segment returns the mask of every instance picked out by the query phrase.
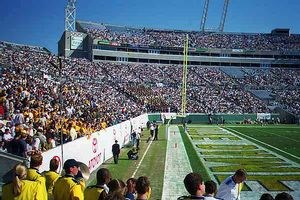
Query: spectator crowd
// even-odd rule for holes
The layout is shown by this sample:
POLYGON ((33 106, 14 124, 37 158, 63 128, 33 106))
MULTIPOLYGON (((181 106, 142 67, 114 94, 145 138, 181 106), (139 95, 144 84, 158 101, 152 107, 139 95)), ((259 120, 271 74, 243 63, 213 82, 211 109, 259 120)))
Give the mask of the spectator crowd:
MULTIPOLYGON (((23 164, 18 164, 10 171, 13 173, 10 180, 2 187, 2 199, 22 199, 45 200, 49 199, 60 200, 71 199, 84 200, 91 200, 95 199, 102 200, 147 200, 151 199, 152 187, 150 180, 147 176, 141 176, 136 179, 132 177, 125 182, 120 179, 113 178, 113 174, 106 168, 100 168, 96 174, 96 182, 94 185, 86 186, 86 180, 78 162, 74 159, 68 159, 63 163, 64 175, 57 174, 57 170, 59 166, 59 161, 54 158, 50 161, 49 167, 49 171, 45 171, 40 175, 39 168, 43 162, 42 154, 34 153, 30 161, 30 169, 23 164)), ((228 177, 222 182, 218 189, 215 182, 211 180, 203 181, 201 174, 192 172, 186 175, 183 181, 186 191, 190 194, 187 196, 180 196, 177 200, 188 200, 192 199, 211 200, 231 200, 233 199, 240 200, 242 189, 247 177, 247 172, 243 169, 238 169, 234 174, 228 177)), ((264 193, 259 200, 293 200, 292 196, 285 192, 277 194, 274 199, 270 193, 264 193)))
MULTIPOLYGON (((180 65, 137 64, 109 62, 93 63, 85 59, 67 58, 62 58, 62 69, 55 67, 58 63, 56 56, 42 48, 19 45, 4 42, 0 42, 0 117, 1 149, 26 157, 34 150, 46 151, 62 143, 68 142, 84 136, 88 137, 92 133, 147 112, 179 112, 181 108, 181 84, 182 70, 180 65), (60 136, 62 131, 63 135, 62 142, 60 136)), ((255 87, 278 87, 278 79, 289 87, 299 80, 299 71, 295 74, 294 70, 271 69, 271 73, 265 74, 258 69, 252 69, 244 79, 236 79, 222 72, 219 67, 203 67, 191 66, 188 71, 187 84, 187 112, 200 113, 245 113, 270 112, 266 104, 246 90, 244 85, 251 85, 255 87)), ((281 102, 291 107, 295 113, 299 113, 299 89, 286 91, 282 90, 277 93, 281 102)))
POLYGON ((300 50, 300 35, 295 34, 285 35, 277 35, 258 33, 247 34, 243 33, 225 33, 186 31, 163 30, 155 29, 144 29, 122 27, 114 28, 116 27, 102 25, 101 28, 84 24, 83 27, 86 32, 94 39, 104 40, 117 43, 121 45, 123 44, 135 46, 150 46, 159 48, 162 47, 183 47, 183 42, 186 38, 186 34, 189 34, 189 47, 206 48, 235 49, 252 50, 264 50, 268 51, 273 50, 283 51, 290 50, 300 50))

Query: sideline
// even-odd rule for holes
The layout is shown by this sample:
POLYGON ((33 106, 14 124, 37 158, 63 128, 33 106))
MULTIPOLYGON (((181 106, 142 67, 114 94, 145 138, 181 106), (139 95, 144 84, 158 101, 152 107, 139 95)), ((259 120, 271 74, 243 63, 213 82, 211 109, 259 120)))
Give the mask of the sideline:
POLYGON ((240 132, 227 127, 226 129, 222 128, 222 129, 226 130, 227 129, 231 131, 232 132, 234 132, 243 136, 246 138, 256 141, 256 142, 267 146, 281 152, 290 156, 299 160, 300 160, 300 157, 294 155, 284 151, 278 148, 263 142, 256 139, 250 136, 244 134, 240 132))
POLYGON ((140 166, 148 151, 153 141, 153 139, 151 139, 151 141, 148 146, 146 150, 143 155, 143 156, 138 165, 131 177, 131 178, 135 178, 134 177, 136 174, 140 166))

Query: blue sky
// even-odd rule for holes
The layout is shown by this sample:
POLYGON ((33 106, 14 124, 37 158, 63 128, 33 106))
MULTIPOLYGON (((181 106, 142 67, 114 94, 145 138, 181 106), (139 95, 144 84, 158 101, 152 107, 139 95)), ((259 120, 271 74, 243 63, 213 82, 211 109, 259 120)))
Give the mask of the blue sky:
MULTIPOLYGON (((204 0, 104 0, 78 0, 77 5, 77 19, 81 20, 139 27, 162 28, 192 30, 198 30, 200 26, 200 20, 202 16, 204 0)), ((64 10, 67 0, 0 0, 0 40, 2 40, 24 44, 43 46, 55 53, 57 52, 57 42, 64 30, 64 10)), ((269 32, 274 28, 290 28, 292 33, 300 33, 300 0, 231 0, 226 21, 225 28, 225 32, 269 32)), ((223 0, 211 0, 206 28, 216 28, 219 24, 223 4, 223 0)))

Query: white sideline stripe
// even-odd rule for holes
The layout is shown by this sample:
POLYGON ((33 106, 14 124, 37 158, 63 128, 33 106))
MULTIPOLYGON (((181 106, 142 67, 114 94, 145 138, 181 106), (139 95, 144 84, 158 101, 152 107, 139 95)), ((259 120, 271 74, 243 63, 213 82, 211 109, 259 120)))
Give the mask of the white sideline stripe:
MULTIPOLYGON (((167 162, 168 152, 169 138, 170 134, 169 136, 170 131, 170 127, 171 126, 167 127, 167 139, 168 137, 167 141, 166 150, 165 158, 165 162, 164 165, 165 163, 164 170, 164 180, 166 179, 166 174, 167 162)), ((163 180, 163 188, 164 186, 164 182, 163 180)), ((163 197, 163 192, 162 195, 163 197)))
POLYGON ((230 129, 230 131, 235 132, 242 135, 247 138, 249 138, 259 143, 263 144, 272 148, 276 150, 286 154, 290 156, 300 160, 300 157, 294 155, 284 151, 278 148, 263 142, 258 140, 254 138, 244 134, 240 132, 227 127, 227 129, 230 129))
POLYGON ((143 155, 143 156, 138 165, 136 169, 131 177, 131 178, 135 178, 134 177, 136 174, 141 164, 149 149, 153 141, 152 139, 153 139, 151 136, 151 141, 148 146, 146 150, 143 155))
POLYGON ((299 140, 297 140, 281 135, 279 135, 275 133, 265 131, 261 130, 256 130, 258 131, 269 134, 279 136, 277 137, 281 137, 298 143, 300 142, 299 140))

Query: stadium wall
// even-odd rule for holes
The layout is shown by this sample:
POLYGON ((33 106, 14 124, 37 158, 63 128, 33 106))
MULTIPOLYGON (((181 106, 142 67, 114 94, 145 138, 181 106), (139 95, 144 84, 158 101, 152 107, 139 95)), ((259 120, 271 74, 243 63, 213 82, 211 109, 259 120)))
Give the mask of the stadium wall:
MULTIPOLYGON (((300 59, 277 59, 273 57, 272 58, 256 57, 232 57, 210 56, 189 56, 188 60, 188 64, 191 65, 219 66, 232 66, 255 67, 290 67, 294 68, 296 67, 300 67, 300 59)), ((150 53, 130 52, 122 51, 108 50, 92 49, 92 61, 96 62, 99 61, 116 61, 146 63, 172 64, 182 64, 183 60, 183 55, 159 54, 150 53)))
POLYGON ((49 163, 52 158, 57 158, 60 162, 59 168, 59 172, 61 172, 63 164, 65 160, 73 158, 85 164, 89 167, 90 172, 92 172, 98 168, 101 164, 111 158, 112 156, 111 148, 115 140, 117 140, 121 147, 129 143, 131 130, 136 128, 140 126, 145 127, 148 120, 148 114, 144 114, 142 115, 105 129, 94 133, 89 137, 83 137, 70 142, 63 145, 63 161, 62 156, 61 145, 55 148, 43 153, 43 163, 40 169, 41 172, 49 169, 49 163))

